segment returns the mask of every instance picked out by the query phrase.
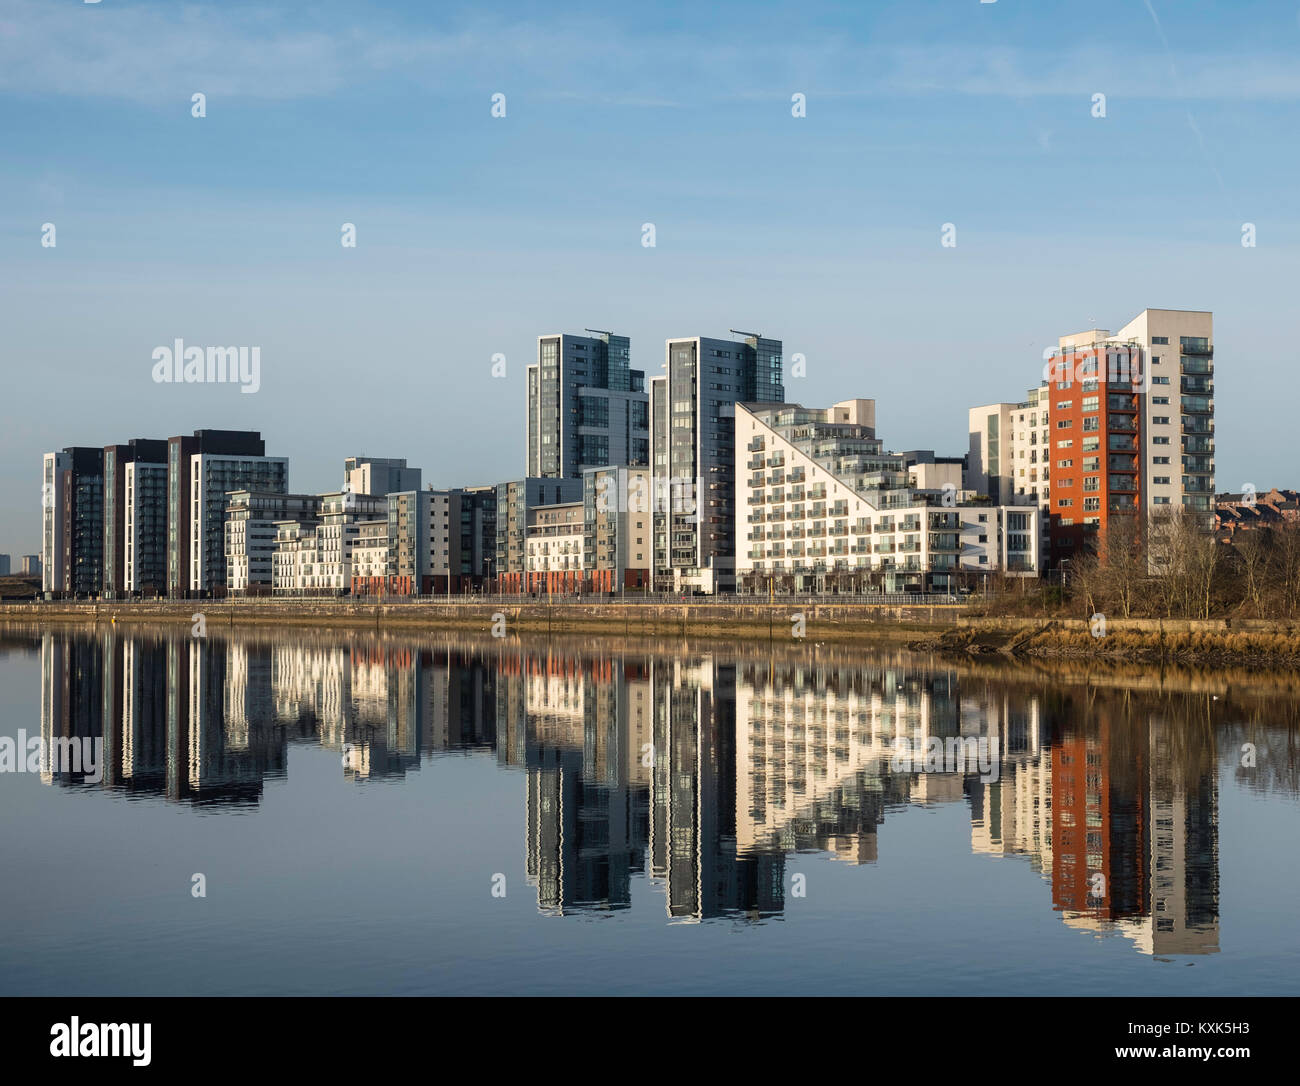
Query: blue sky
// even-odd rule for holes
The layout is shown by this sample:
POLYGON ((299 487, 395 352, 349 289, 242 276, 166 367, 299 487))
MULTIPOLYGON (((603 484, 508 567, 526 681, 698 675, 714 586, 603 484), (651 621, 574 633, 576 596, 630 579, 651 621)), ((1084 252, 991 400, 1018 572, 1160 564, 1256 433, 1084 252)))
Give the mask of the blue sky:
POLYGON ((632 336, 633 365, 658 373, 666 337, 756 329, 807 357, 808 377, 787 381, 788 398, 818 405, 853 396, 874 397, 886 445, 964 453, 967 407, 1019 396, 1039 378, 1042 349, 1064 332, 1121 325, 1146 306, 1215 311, 1220 489, 1300 483, 1288 402, 1295 375, 1300 8, 1296 3, 1017 2, 588 5, 0 0, 0 357, 8 403, 0 446, 0 553, 38 551, 40 453, 49 449, 216 428, 261 428, 271 453, 290 456, 293 489, 334 488, 348 454, 404 455, 438 486, 498 481, 523 474, 523 376, 539 333, 603 327, 632 336), (151 351, 180 337, 190 344, 261 346, 262 389, 153 383, 151 351), (340 246, 341 223, 356 223, 358 247, 340 246), (1257 247, 1241 247, 1242 223, 1256 224, 1257 247), (957 225, 957 248, 939 246, 946 222, 957 225), (193 93, 207 95, 207 117, 191 117, 193 93), (793 93, 807 95, 807 117, 791 117, 793 93), (491 378, 493 354, 507 356, 507 378, 491 378), (656 248, 640 245, 643 222, 656 224, 656 248), (44 222, 56 224, 57 247, 40 246, 44 222), (490 116, 492 94, 506 94, 506 117, 490 116), (1095 93, 1106 94, 1106 117, 1091 116, 1095 93))

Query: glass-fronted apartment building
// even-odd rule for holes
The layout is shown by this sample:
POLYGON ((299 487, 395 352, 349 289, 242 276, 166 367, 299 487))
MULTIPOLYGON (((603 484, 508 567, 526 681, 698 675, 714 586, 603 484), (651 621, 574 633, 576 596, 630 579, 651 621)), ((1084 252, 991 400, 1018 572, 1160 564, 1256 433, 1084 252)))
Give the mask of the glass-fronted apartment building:
POLYGON ((579 478, 585 469, 613 464, 647 464, 649 453, 648 402, 643 371, 630 368, 630 338, 607 332, 593 332, 588 336, 556 334, 538 338, 538 360, 527 367, 527 473, 528 477, 579 478))
POLYGON ((135 574, 144 566, 155 594, 161 590, 161 583, 152 567, 161 555, 161 542, 152 530, 152 522, 165 508, 165 491, 160 495, 154 485, 157 470, 165 473, 167 442, 163 439, 135 439, 127 443, 106 446, 103 451, 104 483, 103 591, 105 598, 116 598, 129 591, 127 564, 128 554, 127 523, 129 511, 138 514, 131 518, 133 530, 139 533, 131 548, 135 574), (145 499, 160 501, 158 509, 145 510, 138 504, 145 499), (128 471, 138 464, 139 471, 128 471), (153 476, 146 468, 156 469, 153 476))
POLYGON ((121 540, 123 559, 122 588, 127 595, 160 596, 166 592, 167 488, 167 469, 164 452, 163 462, 156 463, 137 459, 124 465, 123 524, 121 540))
POLYGON ((59 452, 46 453, 43 459, 42 492, 42 564, 43 590, 48 596, 70 597, 99 595, 103 584, 103 541, 104 527, 103 448, 69 447, 59 452))
POLYGON ((651 379, 652 465, 656 482, 655 542, 655 585, 659 590, 717 592, 734 588, 735 556, 735 405, 739 402, 779 403, 784 400, 781 341, 754 334, 732 333, 742 337, 733 341, 694 336, 666 341, 665 374, 651 379))
POLYGON ((257 431, 198 430, 191 436, 177 436, 168 440, 167 579, 170 596, 204 596, 225 591, 226 580, 224 520, 228 493, 240 490, 287 492, 288 461, 284 458, 265 456, 265 443, 257 431))

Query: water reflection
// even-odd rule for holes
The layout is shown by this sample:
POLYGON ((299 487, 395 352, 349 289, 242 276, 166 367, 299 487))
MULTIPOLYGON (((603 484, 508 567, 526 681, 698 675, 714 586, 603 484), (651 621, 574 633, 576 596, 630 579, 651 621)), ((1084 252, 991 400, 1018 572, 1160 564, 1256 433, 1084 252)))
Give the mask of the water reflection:
MULTIPOLYGON (((791 883, 787 857, 814 850, 853 865, 876 862, 887 820, 912 805, 965 804, 975 854, 1024 857, 1050 886, 1050 901, 1068 926, 1126 938, 1145 955, 1197 955, 1219 950, 1219 785, 1298 793, 1297 700, 1259 689, 1215 693, 1094 676, 1038 675, 972 662, 970 666, 843 649, 646 648, 410 641, 311 634, 190 638, 108 632, 98 637, 40 634, 43 739, 103 738, 107 764, 97 788, 219 811, 256 809, 267 781, 286 778, 289 743, 315 743, 338 753, 342 774, 358 782, 399 782, 432 756, 478 754, 525 775, 525 866, 540 909, 551 915, 628 909, 634 878, 651 879, 672 919, 780 918, 791 883), (898 766, 900 737, 919 750, 969 740, 997 743, 992 771, 898 766)), ((45 762, 43 778, 63 786, 88 787, 85 775, 45 762)))

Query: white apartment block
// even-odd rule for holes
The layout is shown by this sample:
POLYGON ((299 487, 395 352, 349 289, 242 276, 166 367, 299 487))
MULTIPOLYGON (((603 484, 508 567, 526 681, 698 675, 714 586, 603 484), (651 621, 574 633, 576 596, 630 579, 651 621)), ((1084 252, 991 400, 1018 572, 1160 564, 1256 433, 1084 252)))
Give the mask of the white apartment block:
POLYGON ((240 490, 229 494, 225 517, 226 589, 234 595, 271 591, 273 582, 272 560, 276 545, 279 524, 290 520, 314 524, 319 516, 322 498, 316 495, 240 490))
POLYGON ((199 452, 190 455, 189 520, 189 589, 193 592, 209 592, 217 586, 226 584, 225 554, 225 517, 228 493, 240 490, 282 491, 287 490, 288 458, 199 452))
POLYGON ((422 470, 418 468, 410 468, 404 458, 384 458, 359 456, 346 458, 344 466, 344 490, 357 494, 378 496, 421 489, 422 470))
POLYGON ((47 593, 59 591, 63 588, 63 578, 65 550, 63 517, 65 476, 64 472, 71 467, 71 456, 65 452, 51 452, 43 455, 42 490, 42 539, 41 562, 43 591, 47 593))
POLYGON ((873 400, 848 400, 827 409, 808 409, 796 404, 736 406, 736 565, 739 590, 764 593, 770 586, 801 591, 858 591, 869 588, 890 592, 948 591, 970 576, 998 571, 1019 575, 1036 574, 1042 561, 1039 508, 963 502, 961 492, 927 493, 911 489, 904 457, 883 452, 875 433, 873 400))
POLYGON ((386 519, 357 521, 357 532, 352 548, 352 577, 372 580, 386 577, 388 572, 389 552, 388 523, 386 519))
POLYGON ((1025 399, 1017 403, 997 403, 971 408, 969 414, 969 452, 963 488, 986 496, 997 504, 1047 506, 1050 495, 1050 462, 1051 440, 1049 389, 1044 381, 1040 386, 1029 390, 1025 399))
POLYGON ((344 491, 321 496, 318 520, 279 521, 272 563, 272 593, 283 596, 341 595, 351 590, 353 573, 353 550, 361 534, 361 522, 374 522, 376 517, 387 514, 387 498, 344 491))
POLYGON ((567 572, 580 573, 584 568, 584 502, 574 502, 545 506, 537 506, 529 510, 529 523, 526 544, 526 569, 528 573, 567 572))
POLYGON ((1048 552, 1051 460, 1050 396, 1047 382, 1029 390, 1025 399, 1017 403, 996 403, 973 408, 969 412, 969 448, 963 488, 977 495, 985 496, 998 505, 1033 506, 1039 509, 1039 547, 1045 558, 1048 552))
POLYGON ((620 591, 625 588, 644 589, 650 587, 653 557, 654 501, 652 470, 647 467, 608 466, 584 471, 585 538, 584 543, 584 568, 593 575, 593 589, 600 591, 620 591))
MULTIPOLYGON (((1142 404, 1143 454, 1141 464, 1141 492, 1149 513, 1171 506, 1213 516, 1215 488, 1213 321, 1212 312, 1159 309, 1145 309, 1106 341, 1110 344, 1139 346, 1145 359, 1150 359, 1150 378, 1142 404)), ((1064 348, 1071 337, 1063 337, 1060 345, 1064 348)))

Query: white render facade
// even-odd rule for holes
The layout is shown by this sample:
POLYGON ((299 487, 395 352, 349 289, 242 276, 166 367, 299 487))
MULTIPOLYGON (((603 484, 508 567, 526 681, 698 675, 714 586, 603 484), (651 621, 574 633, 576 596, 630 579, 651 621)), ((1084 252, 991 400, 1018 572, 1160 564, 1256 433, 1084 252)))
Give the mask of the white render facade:
POLYGON ((1035 505, 1015 506, 962 502, 960 492, 941 495, 910 490, 889 465, 890 454, 880 454, 874 438, 874 402, 851 399, 824 410, 791 405, 736 405, 736 562, 738 591, 767 592, 769 588, 799 591, 855 591, 916 592, 951 589, 971 574, 1002 572, 1018 575, 1035 575, 1041 566, 1041 512, 1035 505))
POLYGON ((345 491, 321 496, 318 519, 279 521, 272 563, 272 593, 282 596, 341 595, 351 590, 353 572, 353 550, 361 534, 361 522, 372 522, 381 516, 386 518, 388 502, 386 497, 363 495, 345 491))
POLYGON ((529 511, 529 523, 526 545, 526 572, 581 572, 584 567, 584 502, 575 502, 535 507, 529 511))
POLYGON ((1017 403, 998 403, 972 408, 969 413, 969 448, 963 488, 977 495, 984 495, 997 505, 1034 506, 1039 509, 1039 547, 1044 559, 1048 552, 1052 435, 1049 385, 1045 382, 1029 390, 1025 399, 1017 403))
POLYGON ((276 546, 279 523, 290 520, 303 521, 313 525, 320 513, 321 497, 314 495, 242 490, 229 494, 225 518, 226 585, 228 592, 241 595, 271 589, 273 584, 272 559, 276 546))

